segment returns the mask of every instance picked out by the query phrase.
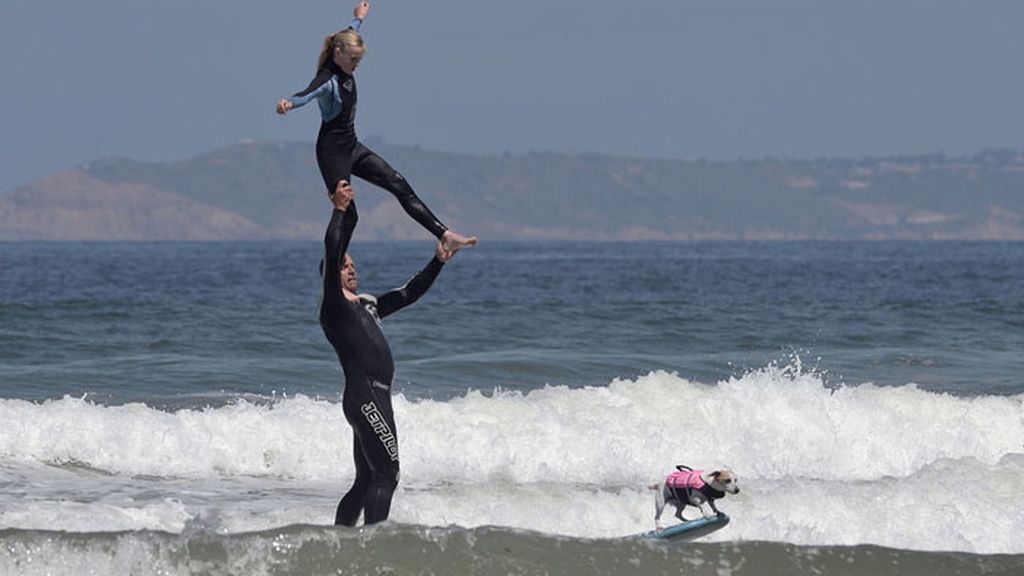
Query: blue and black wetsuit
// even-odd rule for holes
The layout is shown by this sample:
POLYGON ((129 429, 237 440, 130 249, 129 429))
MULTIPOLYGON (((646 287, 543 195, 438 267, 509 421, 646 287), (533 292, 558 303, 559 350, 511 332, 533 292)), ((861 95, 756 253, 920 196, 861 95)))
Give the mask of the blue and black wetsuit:
POLYGON ((342 293, 340 275, 344 256, 358 219, 354 201, 346 211, 334 210, 325 235, 325 253, 323 275, 323 292, 320 310, 320 323, 342 366, 345 378, 342 406, 345 417, 354 430, 353 449, 356 474, 354 483, 338 505, 334 524, 354 526, 363 511, 365 525, 379 522, 388 518, 392 496, 399 480, 399 458, 396 429, 390 393, 394 371, 394 365, 389 346, 380 326, 381 319, 414 302, 428 290, 442 269, 443 263, 435 257, 404 286, 379 296, 360 295, 358 303, 348 300, 342 293))
MULTIPOLYGON (((320 109, 322 120, 316 144, 316 159, 329 194, 333 194, 340 179, 350 181, 353 174, 393 194, 408 214, 439 240, 447 229, 418 197, 403 176, 378 155, 357 140, 354 123, 358 97, 355 77, 344 72, 329 58, 306 88, 289 98, 294 108, 299 108, 316 98, 320 109)), ((350 26, 358 31, 361 21, 356 18, 350 26)))

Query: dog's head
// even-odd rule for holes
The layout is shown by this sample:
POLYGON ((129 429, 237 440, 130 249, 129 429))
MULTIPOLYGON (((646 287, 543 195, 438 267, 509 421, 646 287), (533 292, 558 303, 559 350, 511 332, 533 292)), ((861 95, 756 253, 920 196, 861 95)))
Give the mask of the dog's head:
POLYGON ((713 487, 730 494, 738 494, 740 490, 738 486, 738 478, 735 473, 727 469, 713 471, 711 475, 712 483, 713 487))

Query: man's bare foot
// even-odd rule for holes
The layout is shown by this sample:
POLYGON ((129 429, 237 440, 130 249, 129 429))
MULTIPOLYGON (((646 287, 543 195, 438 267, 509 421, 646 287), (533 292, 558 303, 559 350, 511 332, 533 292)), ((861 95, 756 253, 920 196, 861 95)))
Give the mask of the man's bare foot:
POLYGON ((475 237, 468 237, 468 238, 450 230, 448 230, 441 236, 441 243, 444 250, 453 253, 464 247, 476 246, 479 240, 475 237))

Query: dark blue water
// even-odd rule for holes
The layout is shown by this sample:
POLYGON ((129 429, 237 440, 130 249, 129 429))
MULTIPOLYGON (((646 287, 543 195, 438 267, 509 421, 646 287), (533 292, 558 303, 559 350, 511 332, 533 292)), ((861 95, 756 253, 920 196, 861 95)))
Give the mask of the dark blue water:
MULTIPOLYGON (((346 532, 329 527, 339 495, 352 480, 351 434, 339 407, 342 372, 317 323, 319 243, 0 243, 0 540, 0 573, 80 573, 82 564, 104 573, 191 573, 194 566, 233 566, 244 572, 366 572, 429 565, 438 573, 505 571, 533 573, 541 558, 551 573, 619 573, 627 561, 640 572, 672 572, 683 562, 696 573, 799 572, 873 574, 895 564, 913 574, 1014 573, 1022 563, 1024 455, 1024 243, 487 243, 457 256, 424 299, 383 322, 397 362, 395 408, 403 471, 389 526, 380 531, 346 532), (742 478, 743 492, 725 501, 732 523, 700 546, 659 548, 622 538, 652 528, 650 485, 680 461, 700 467, 728 465, 742 478)), ((431 243, 355 243, 363 291, 378 293, 400 285, 432 257, 431 243)))
MULTIPOLYGON (((423 300, 384 323, 398 364, 397 387, 411 397, 449 397, 469 389, 534 389, 548 384, 599 385, 661 368, 690 379, 710 383, 795 356, 824 374, 829 385, 872 383, 887 385, 917 384, 923 388, 965 395, 1021 393, 1024 384, 1024 243, 731 243, 486 243, 455 258, 423 300)), ((303 394, 333 398, 341 388, 340 371, 317 323, 319 243, 0 243, 0 396, 33 399, 86 394, 100 404, 139 400, 170 406, 202 404, 244 395, 303 394)), ((360 269, 361 291, 378 292, 400 285, 431 257, 430 243, 356 243, 352 248, 360 269)))

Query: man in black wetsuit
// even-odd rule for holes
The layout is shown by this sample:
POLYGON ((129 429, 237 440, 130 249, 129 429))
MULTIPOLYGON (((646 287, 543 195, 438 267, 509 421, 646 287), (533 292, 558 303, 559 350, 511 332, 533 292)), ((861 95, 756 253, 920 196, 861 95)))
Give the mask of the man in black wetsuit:
POLYGON ((331 197, 334 208, 325 236, 325 257, 322 271, 323 292, 320 310, 320 322, 325 335, 335 350, 346 377, 342 403, 344 415, 354 431, 353 448, 356 473, 354 484, 340 502, 336 513, 335 524, 354 527, 362 511, 365 524, 374 524, 388 518, 392 496, 399 479, 399 459, 396 430, 390 395, 394 365, 389 347, 380 327, 380 320, 414 302, 427 291, 446 262, 454 256, 454 251, 445 251, 442 243, 438 241, 435 257, 404 286, 379 296, 357 295, 358 281, 354 262, 346 251, 358 218, 351 188, 347 181, 331 197))

